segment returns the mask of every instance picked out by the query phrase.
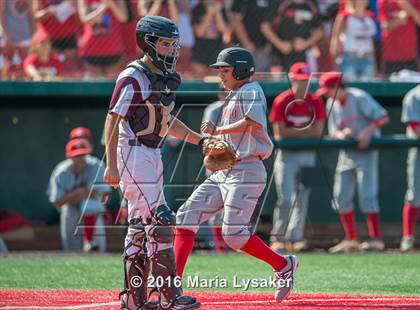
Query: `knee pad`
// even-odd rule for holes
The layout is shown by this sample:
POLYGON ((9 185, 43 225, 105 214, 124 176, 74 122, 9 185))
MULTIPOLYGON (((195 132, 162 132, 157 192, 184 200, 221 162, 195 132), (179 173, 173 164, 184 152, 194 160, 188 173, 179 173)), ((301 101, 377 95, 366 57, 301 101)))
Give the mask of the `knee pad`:
POLYGON ((160 205, 152 210, 152 217, 154 222, 159 225, 164 226, 174 226, 176 223, 176 216, 174 212, 166 205, 160 205))
POLYGON ((150 242, 155 242, 159 244, 169 244, 167 243, 173 244, 174 238, 174 230, 172 227, 168 226, 155 225, 151 225, 147 227, 147 231, 148 237, 150 242))
POLYGON ((159 294, 159 302, 160 306, 164 309, 169 309, 176 298, 182 295, 180 278, 177 278, 177 272, 174 252, 172 247, 158 252, 155 252, 151 258, 151 269, 154 279, 161 281, 157 287, 159 294))
POLYGON ((231 248, 235 250, 237 250, 241 248, 248 240, 250 236, 249 228, 243 225, 228 225, 224 224, 222 228, 222 236, 227 245, 231 248))

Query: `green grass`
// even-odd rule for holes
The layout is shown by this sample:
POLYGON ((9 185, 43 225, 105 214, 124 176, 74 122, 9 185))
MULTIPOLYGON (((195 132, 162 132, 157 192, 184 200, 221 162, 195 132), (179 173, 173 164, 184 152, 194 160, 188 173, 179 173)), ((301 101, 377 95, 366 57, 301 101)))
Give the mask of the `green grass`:
MULTIPOLYGON (((345 255, 307 254, 299 255, 300 265, 295 281, 296 292, 327 292, 361 294, 414 295, 420 295, 420 254, 367 254, 345 255)), ((0 258, 0 289, 120 289, 122 282, 122 275, 121 270, 122 262, 120 256, 54 256, 46 257, 28 256, 18 257, 14 256, 0 258)), ((202 279, 227 279, 229 288, 211 288, 215 290, 241 291, 241 288, 233 288, 233 277, 240 279, 267 278, 272 275, 271 269, 264 263, 241 254, 221 255, 223 256, 197 255, 191 256, 184 275, 198 276, 202 279)), ((272 291, 272 288, 252 288, 251 291, 272 291)), ((184 276, 184 288, 197 290, 206 288, 188 288, 184 276)))

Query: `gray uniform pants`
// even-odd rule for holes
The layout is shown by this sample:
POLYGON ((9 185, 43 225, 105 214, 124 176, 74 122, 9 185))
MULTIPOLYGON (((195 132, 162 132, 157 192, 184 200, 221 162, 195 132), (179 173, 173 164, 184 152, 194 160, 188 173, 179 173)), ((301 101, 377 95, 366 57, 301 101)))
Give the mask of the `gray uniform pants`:
POLYGON ((304 231, 310 193, 310 189, 304 187, 299 179, 300 170, 304 167, 311 167, 315 166, 315 152, 299 151, 277 151, 274 166, 274 175, 278 200, 273 215, 273 228, 271 232, 271 242, 280 241, 290 241, 292 242, 304 240, 304 231))
MULTIPOLYGON (((79 208, 79 206, 63 205, 60 210, 60 230, 62 245, 64 251, 81 251, 83 247, 83 228, 79 227, 84 225, 81 221, 81 214, 79 208)), ((97 246, 100 252, 106 252, 106 238, 105 225, 102 214, 99 214, 96 221, 95 225, 96 225, 92 242, 92 246, 97 246)))
POLYGON ((82 232, 79 228, 76 234, 76 228, 78 227, 80 219, 80 213, 79 206, 70 205, 66 204, 61 207, 60 212, 60 229, 63 251, 81 251, 83 244, 82 236, 82 232))
POLYGON ((265 187, 266 183, 266 171, 263 163, 259 160, 238 162, 233 168, 214 173, 195 189, 193 193, 177 212, 177 228, 185 229, 197 232, 199 225, 224 210, 222 229, 222 235, 227 245, 236 250, 241 248, 248 240, 250 236, 249 224, 257 202, 265 187))
POLYGON ((410 148, 408 153, 407 162, 407 189, 405 199, 405 201, 411 203, 414 207, 420 208, 420 148, 410 148))
POLYGON ((332 207, 340 213, 345 213, 354 209, 354 200, 356 185, 358 190, 359 202, 360 208, 363 213, 370 213, 379 212, 378 195, 378 151, 347 151, 341 150, 339 154, 338 161, 335 173, 334 194, 335 202, 332 207))

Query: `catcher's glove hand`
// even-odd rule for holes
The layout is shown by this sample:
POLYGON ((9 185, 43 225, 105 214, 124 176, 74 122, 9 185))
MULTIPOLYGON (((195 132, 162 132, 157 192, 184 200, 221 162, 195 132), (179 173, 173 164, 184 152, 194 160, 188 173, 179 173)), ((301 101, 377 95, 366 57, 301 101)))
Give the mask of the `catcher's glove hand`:
POLYGON ((209 170, 213 172, 230 168, 237 162, 237 156, 235 151, 233 147, 230 143, 226 141, 213 138, 203 138, 200 144, 203 148, 204 160, 204 166, 209 170))

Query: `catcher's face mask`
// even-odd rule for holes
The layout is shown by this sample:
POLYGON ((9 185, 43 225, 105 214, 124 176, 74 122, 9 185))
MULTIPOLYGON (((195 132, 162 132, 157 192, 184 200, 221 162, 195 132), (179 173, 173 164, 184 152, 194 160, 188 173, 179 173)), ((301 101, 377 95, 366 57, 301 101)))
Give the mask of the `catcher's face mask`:
POLYGON ((157 65, 163 69, 168 72, 174 72, 176 67, 177 60, 179 56, 180 45, 179 44, 179 39, 176 39, 160 37, 146 36, 144 41, 153 49, 155 53, 154 57, 157 61, 156 65, 157 65))

